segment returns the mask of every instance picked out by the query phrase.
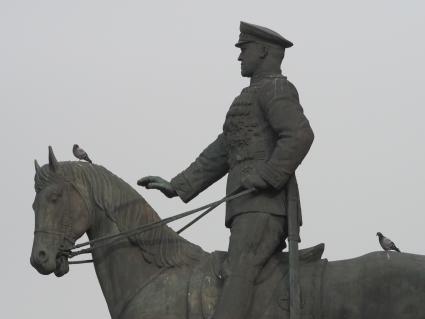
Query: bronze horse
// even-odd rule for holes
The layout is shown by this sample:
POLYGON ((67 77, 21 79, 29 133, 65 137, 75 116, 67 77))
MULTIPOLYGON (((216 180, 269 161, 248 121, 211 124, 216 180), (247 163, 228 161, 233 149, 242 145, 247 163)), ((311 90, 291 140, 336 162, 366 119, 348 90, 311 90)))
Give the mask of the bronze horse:
MULTIPOLYGON (((93 251, 94 267, 112 319, 198 319, 211 317, 221 287, 220 266, 225 254, 221 251, 210 254, 180 236, 167 226, 161 226, 148 231, 112 242, 93 251)), ((58 162, 49 147, 49 164, 40 167, 36 162, 35 188, 36 195, 33 207, 35 212, 35 233, 30 263, 41 273, 61 276, 68 272, 68 258, 62 253, 73 247, 75 241, 85 233, 92 239, 129 230, 143 224, 159 221, 159 217, 149 205, 133 188, 103 167, 82 162, 58 162)), ((425 256, 406 254, 377 252, 353 259, 331 262, 321 258, 324 246, 319 246, 300 252, 302 303, 302 318, 352 319, 425 319, 425 256)), ((252 305, 250 318, 289 318, 288 299, 287 255, 278 251, 265 266, 256 283, 255 300, 252 305)))

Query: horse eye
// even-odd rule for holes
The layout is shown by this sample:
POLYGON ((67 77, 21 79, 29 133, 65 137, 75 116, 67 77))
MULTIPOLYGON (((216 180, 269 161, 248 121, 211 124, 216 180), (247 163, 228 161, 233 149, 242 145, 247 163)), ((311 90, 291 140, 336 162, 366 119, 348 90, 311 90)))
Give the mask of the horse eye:
POLYGON ((60 198, 62 194, 60 193, 52 193, 49 197, 49 201, 55 203, 56 203, 59 198, 60 198))

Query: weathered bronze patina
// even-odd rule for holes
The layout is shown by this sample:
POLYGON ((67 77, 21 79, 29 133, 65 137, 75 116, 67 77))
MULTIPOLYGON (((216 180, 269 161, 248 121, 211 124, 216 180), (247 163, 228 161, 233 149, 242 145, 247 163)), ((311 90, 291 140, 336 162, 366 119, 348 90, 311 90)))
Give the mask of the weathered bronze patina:
MULTIPOLYGON (((205 253, 200 247, 185 240, 166 225, 95 249, 93 255, 95 270, 112 318, 117 319, 200 319, 209 318, 213 313, 224 285, 220 276, 222 264, 226 257, 226 252, 205 253)), ((121 179, 101 166, 78 161, 74 162, 57 162, 51 150, 48 164, 41 167, 36 164, 34 209, 35 213, 35 230, 31 261, 32 265, 41 273, 47 275, 53 273, 60 277, 68 271, 68 260, 63 254, 86 232, 90 240, 118 233, 160 220, 157 214, 137 192, 121 179)), ((320 259, 324 245, 320 245, 300 252, 300 271, 302 298, 301 318, 354 319, 411 319, 425 318, 425 256, 391 252, 388 260, 386 252, 374 252, 358 258, 333 262, 320 259)), ((286 253, 277 252, 268 261, 254 282, 254 296, 248 318, 282 319, 289 318, 288 257, 286 253)))
POLYGON ((355 259, 333 262, 321 259, 324 244, 292 254, 282 253, 287 236, 292 248, 297 250, 298 228, 301 223, 301 210, 295 171, 308 152, 313 140, 313 132, 300 104, 296 88, 281 72, 280 68, 286 49, 292 46, 291 42, 270 29, 242 22, 240 28, 241 33, 236 46, 240 48, 241 75, 250 78, 250 84, 234 99, 224 121, 223 130, 192 164, 169 182, 161 177, 150 176, 139 179, 138 184, 147 188, 160 190, 168 197, 178 196, 186 203, 228 173, 226 194, 234 194, 245 189, 254 191, 227 203, 225 224, 231 231, 228 252, 207 253, 166 226, 144 198, 125 182, 101 166, 82 162, 58 162, 49 147, 49 164, 41 167, 36 163, 35 187, 36 197, 34 202, 35 226, 31 263, 40 273, 47 275, 54 272, 59 277, 69 272, 69 260, 75 253, 75 241, 86 232, 90 240, 94 265, 112 319, 223 319, 262 318, 266 319, 295 318, 360 319, 425 319, 425 256, 399 253, 372 253, 355 259), (301 292, 293 312, 294 288, 299 286, 301 292), (297 267, 288 267, 288 261, 296 261, 297 267), (294 277, 293 268, 299 272, 299 279, 294 277), (141 226, 145 226, 144 232, 137 231, 141 226))

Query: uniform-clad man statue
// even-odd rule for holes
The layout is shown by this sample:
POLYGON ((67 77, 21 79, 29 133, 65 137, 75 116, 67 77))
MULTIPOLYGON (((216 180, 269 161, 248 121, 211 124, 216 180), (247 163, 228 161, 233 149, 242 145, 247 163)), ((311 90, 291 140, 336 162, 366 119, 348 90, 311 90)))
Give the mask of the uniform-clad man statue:
POLYGON ((294 172, 306 155, 312 143, 314 135, 307 119, 303 113, 295 86, 282 75, 280 66, 284 57, 285 49, 291 47, 292 43, 274 31, 257 25, 241 22, 239 40, 235 45, 241 49, 238 59, 241 63, 241 75, 250 78, 250 84, 233 100, 225 119, 222 133, 199 156, 192 164, 169 182, 159 177, 150 176, 139 179, 138 184, 150 189, 158 189, 168 197, 178 196, 186 203, 228 173, 227 184, 227 194, 246 188, 255 188, 259 191, 238 198, 227 203, 225 223, 231 232, 229 243, 228 256, 223 266, 224 287, 214 315, 214 319, 241 319, 246 317, 249 312, 255 279, 265 264, 274 253, 284 248, 287 235, 287 185, 289 180, 295 181, 294 172))

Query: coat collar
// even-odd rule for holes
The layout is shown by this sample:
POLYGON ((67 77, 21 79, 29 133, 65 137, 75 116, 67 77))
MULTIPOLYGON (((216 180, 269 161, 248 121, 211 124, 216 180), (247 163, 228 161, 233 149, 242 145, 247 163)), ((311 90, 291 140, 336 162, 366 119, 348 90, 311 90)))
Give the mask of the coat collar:
POLYGON ((263 79, 268 78, 282 77, 282 73, 280 72, 276 72, 272 73, 261 73, 256 75, 252 77, 251 76, 250 85, 255 85, 262 81, 263 79))

